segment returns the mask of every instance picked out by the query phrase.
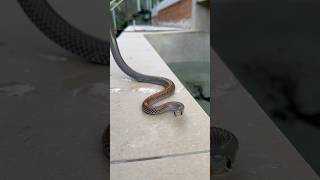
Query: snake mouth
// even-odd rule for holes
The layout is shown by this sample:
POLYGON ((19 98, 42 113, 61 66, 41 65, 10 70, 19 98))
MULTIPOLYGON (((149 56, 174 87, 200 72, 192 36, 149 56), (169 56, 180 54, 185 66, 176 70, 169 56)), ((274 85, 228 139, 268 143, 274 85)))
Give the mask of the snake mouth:
POLYGON ((183 112, 181 111, 174 111, 175 118, 176 117, 178 117, 183 115, 183 112))

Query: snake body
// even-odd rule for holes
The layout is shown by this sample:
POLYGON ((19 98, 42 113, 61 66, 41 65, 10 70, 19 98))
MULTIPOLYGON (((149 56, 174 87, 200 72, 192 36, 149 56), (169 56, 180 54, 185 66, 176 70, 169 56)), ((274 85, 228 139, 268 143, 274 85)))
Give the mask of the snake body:
POLYGON ((24 11, 25 13, 37 28, 50 39, 57 44, 67 50, 91 62, 96 63, 109 65, 109 57, 110 53, 105 50, 109 48, 109 44, 107 41, 99 39, 88 34, 76 28, 63 19, 50 5, 46 0, 18 0, 18 2, 24 11))
POLYGON ((117 64, 122 71, 132 78, 139 82, 151 83, 163 86, 164 88, 163 90, 150 96, 144 100, 142 104, 142 108, 144 112, 151 115, 155 115, 170 111, 172 111, 175 116, 179 116, 183 114, 184 109, 184 105, 182 103, 173 101, 162 104, 163 105, 154 106, 155 103, 170 96, 174 93, 175 89, 174 83, 170 80, 166 78, 154 76, 147 75, 137 72, 128 66, 123 59, 120 53, 116 39, 111 27, 109 31, 111 39, 110 40, 111 44, 110 48, 117 64))
MULTIPOLYGON (((169 102, 156 106, 154 104, 172 95, 175 90, 175 86, 173 82, 167 78, 145 75, 135 71, 127 65, 121 56, 116 39, 110 27, 109 30, 110 38, 110 42, 99 39, 83 32, 74 27, 58 15, 46 0, 18 0, 18 2, 31 21, 50 39, 67 50, 92 62, 109 65, 110 54, 109 50, 109 46, 117 64, 123 72, 137 81, 142 82, 155 84, 163 86, 163 90, 146 98, 142 104, 142 109, 146 114, 155 115, 167 112, 172 112, 177 116, 183 115, 184 105, 179 102, 169 102)), ((238 149, 238 140, 231 132, 217 127, 211 127, 211 157, 213 161, 211 168, 214 174, 218 174, 226 172, 231 168, 235 159, 235 155, 238 149)), ((104 148, 107 158, 110 159, 109 156, 109 125, 104 134, 103 140, 104 148)))

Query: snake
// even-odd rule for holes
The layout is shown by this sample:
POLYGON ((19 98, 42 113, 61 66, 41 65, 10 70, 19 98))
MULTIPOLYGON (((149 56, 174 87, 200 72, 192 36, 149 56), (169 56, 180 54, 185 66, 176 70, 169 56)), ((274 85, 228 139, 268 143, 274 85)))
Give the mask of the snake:
POLYGON ((109 29, 110 39, 110 48, 116 62, 119 68, 126 74, 132 78, 139 82, 149 83, 163 86, 164 88, 163 90, 152 95, 148 97, 143 101, 142 105, 142 109, 146 114, 153 115, 161 114, 167 112, 173 112, 175 116, 179 116, 183 115, 184 105, 180 102, 173 101, 169 102, 156 106, 154 104, 174 94, 175 88, 175 84, 169 79, 162 77, 153 76, 147 75, 137 72, 127 65, 121 55, 118 46, 115 36, 113 32, 112 25, 109 29))
MULTIPOLYGON (((50 5, 46 0, 17 0, 22 9, 34 25, 47 37, 61 47, 80 57, 93 63, 101 64, 109 66, 110 64, 110 49, 117 64, 122 71, 129 76, 139 82, 149 83, 159 85, 164 87, 164 89, 146 98, 142 103, 142 110, 147 114, 152 115, 156 115, 172 111, 175 116, 182 116, 184 112, 184 106, 181 102, 171 101, 156 106, 155 104, 166 98, 173 95, 175 91, 175 84, 169 79, 162 77, 146 75, 133 70, 130 66, 128 66, 122 57, 114 34, 111 25, 109 29, 109 40, 102 40, 84 32, 78 29, 69 23, 58 14, 50 5)), ((211 140, 210 145, 212 165, 210 170, 214 174, 222 174, 230 171, 234 163, 239 146, 239 142, 234 134, 224 129, 216 127, 211 127, 210 136, 211 140)), ((110 126, 108 126, 103 134, 103 149, 108 160, 110 160, 110 138, 109 140, 110 126)))

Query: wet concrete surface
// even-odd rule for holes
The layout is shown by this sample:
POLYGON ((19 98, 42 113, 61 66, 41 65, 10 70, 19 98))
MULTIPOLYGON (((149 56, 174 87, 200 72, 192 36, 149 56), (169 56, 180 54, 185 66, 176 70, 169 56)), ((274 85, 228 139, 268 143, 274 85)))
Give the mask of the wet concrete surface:
POLYGON ((320 40, 319 35, 320 26, 317 22, 320 16, 319 10, 320 6, 319 2, 311 0, 276 1, 274 0, 269 1, 263 0, 256 1, 246 0, 230 0, 226 4, 218 0, 213 5, 215 10, 213 13, 214 22, 211 31, 214 36, 212 44, 214 48, 235 75, 268 115, 275 123, 317 173, 320 174, 320 158, 319 154, 320 148, 319 144, 315 143, 320 137, 320 131, 319 127, 320 123, 320 101, 319 70, 320 66, 319 59, 320 58, 318 49, 320 40))
POLYGON ((234 133, 237 137, 239 141, 239 149, 235 163, 231 172, 220 176, 211 177, 215 180, 244 180, 271 179, 275 180, 292 179, 298 180, 303 179, 316 180, 320 179, 316 173, 312 169, 292 145, 260 107, 255 100, 243 87, 221 60, 218 56, 214 55, 214 59, 212 65, 213 71, 211 82, 213 85, 213 105, 211 111, 213 114, 213 119, 211 119, 211 126, 216 126, 224 128, 234 133), (221 92, 226 83, 230 84, 224 93, 215 96, 215 92, 221 92))
POLYGON ((0 84, 0 93, 4 94, 8 96, 23 96, 31 93, 35 93, 36 91, 34 87, 32 85, 23 83, 15 82, 8 82, 10 83, 6 83, 0 84))
MULTIPOLYGON (((108 83, 109 67, 89 63, 84 60, 65 51, 50 41, 37 30, 25 16, 16 1, 6 0, 0 3, 0 19, 2 26, 0 30, 0 136, 0 179, 7 180, 34 179, 51 179, 72 180, 105 179, 109 179, 108 162, 103 152, 102 135, 109 122, 109 115, 107 109, 109 93, 108 83)), ((49 1, 62 14, 76 26, 99 37, 104 37, 106 30, 105 4, 101 1, 86 1, 49 1), (84 11, 91 12, 83 14, 84 11)))
POLYGON ((0 41, 0 47, 2 47, 6 45, 6 43, 0 41))

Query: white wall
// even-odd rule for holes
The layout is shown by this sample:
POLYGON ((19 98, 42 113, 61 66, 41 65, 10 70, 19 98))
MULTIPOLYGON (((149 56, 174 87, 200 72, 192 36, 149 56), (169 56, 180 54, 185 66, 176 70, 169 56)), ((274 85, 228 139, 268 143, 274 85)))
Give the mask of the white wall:
POLYGON ((206 6, 201 5, 196 2, 199 0, 193 0, 192 18, 192 29, 196 30, 200 30, 208 32, 210 32, 210 8, 206 6))

